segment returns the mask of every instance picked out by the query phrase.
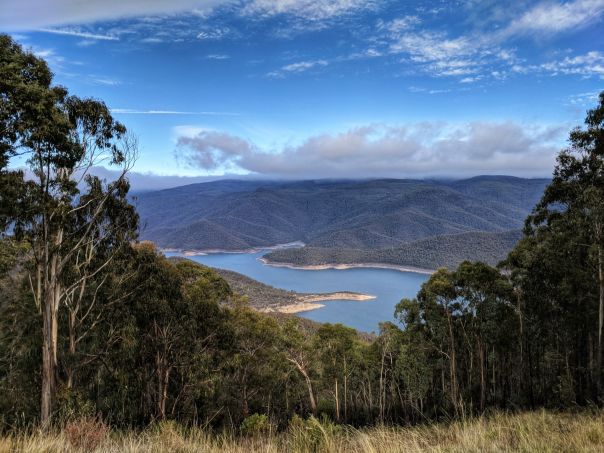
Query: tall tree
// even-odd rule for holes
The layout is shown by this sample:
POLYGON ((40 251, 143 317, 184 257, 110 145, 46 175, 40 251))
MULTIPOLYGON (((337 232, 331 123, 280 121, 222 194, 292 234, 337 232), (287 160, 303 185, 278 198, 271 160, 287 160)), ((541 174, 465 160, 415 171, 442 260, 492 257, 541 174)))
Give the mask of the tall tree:
POLYGON ((66 88, 52 85, 52 75, 45 62, 22 49, 7 36, 0 36, 0 227, 10 227, 17 238, 30 243, 34 264, 29 280, 34 299, 42 314, 43 326, 41 420, 44 425, 50 421, 55 397, 58 366, 59 308, 76 289, 83 287, 111 261, 111 253, 103 261, 92 264, 99 249, 120 240, 127 241, 133 238, 137 218, 133 212, 120 220, 115 210, 118 205, 125 206, 128 186, 125 176, 136 156, 136 144, 127 134, 124 126, 114 120, 105 104, 100 101, 69 96, 66 88), (115 181, 106 185, 90 174, 91 169, 98 164, 117 165, 122 171, 115 181), (12 171, 7 168, 14 159, 27 164, 29 171, 12 171), (71 281, 66 278, 75 261, 80 273, 71 281))
POLYGON ((587 112, 584 129, 576 128, 569 135, 570 146, 559 154, 552 182, 548 187, 533 213, 527 220, 526 230, 529 235, 537 236, 546 234, 562 237, 572 242, 580 238, 576 248, 586 250, 589 258, 588 266, 592 266, 593 280, 598 289, 597 300, 598 314, 595 328, 597 341, 595 378, 598 391, 598 398, 602 398, 602 362, 604 350, 604 171, 604 91, 599 96, 599 106, 587 112))

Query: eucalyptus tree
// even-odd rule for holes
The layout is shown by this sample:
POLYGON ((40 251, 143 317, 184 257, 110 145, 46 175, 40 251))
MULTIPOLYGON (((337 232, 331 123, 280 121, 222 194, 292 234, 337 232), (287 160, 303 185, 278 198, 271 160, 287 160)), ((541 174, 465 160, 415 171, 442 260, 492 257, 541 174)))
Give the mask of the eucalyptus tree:
POLYGON ((322 366, 323 372, 323 379, 333 383, 332 392, 334 400, 336 420, 340 422, 341 416, 340 403, 341 399, 340 394, 343 389, 344 413, 345 419, 347 415, 348 387, 348 380, 350 373, 350 369, 353 364, 356 332, 352 329, 341 324, 331 324, 327 323, 320 326, 314 338, 314 349, 318 352, 322 366))
POLYGON ((41 422, 46 425, 50 420, 56 393, 59 364, 59 309, 66 303, 72 307, 82 304, 78 294, 84 294, 87 286, 111 261, 114 254, 105 252, 100 261, 98 251, 108 247, 115 249, 134 238, 137 220, 135 212, 128 209, 126 172, 130 169, 136 156, 136 142, 127 134, 124 126, 113 119, 107 106, 98 100, 72 97, 64 87, 53 85, 53 75, 43 60, 24 50, 7 36, 0 37, 0 228, 8 230, 18 239, 29 243, 33 264, 28 280, 34 300, 42 315, 42 363, 41 422), (97 165, 115 165, 121 170, 114 182, 104 183, 90 173, 97 165), (26 166, 27 170, 13 170, 14 166, 26 166))
MULTIPOLYGON (((585 128, 576 128, 569 135, 570 146, 559 153, 552 181, 531 216, 527 219, 526 228, 527 234, 538 239, 546 236, 559 238, 558 243, 569 257, 584 254, 587 259, 575 261, 576 267, 590 275, 597 293, 591 303, 577 305, 573 310, 589 312, 589 307, 596 305, 597 318, 590 330, 595 331, 596 343, 596 363, 594 372, 598 398, 602 399, 602 363, 604 351, 604 91, 599 96, 599 105, 588 111, 585 120, 585 128), (569 248, 570 243, 576 247, 569 248)), ((576 269, 567 269, 574 273, 576 269)))

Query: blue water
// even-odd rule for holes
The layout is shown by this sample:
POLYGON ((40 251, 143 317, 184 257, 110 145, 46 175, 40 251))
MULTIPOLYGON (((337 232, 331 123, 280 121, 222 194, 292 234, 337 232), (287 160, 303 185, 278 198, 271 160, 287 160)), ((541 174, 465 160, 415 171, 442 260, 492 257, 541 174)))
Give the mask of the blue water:
MULTIPOLYGON (((351 291, 374 295, 377 299, 366 301, 336 301, 320 302, 326 307, 298 314, 306 318, 320 322, 341 323, 365 332, 378 332, 380 322, 393 321, 394 308, 401 299, 415 296, 423 282, 429 277, 423 274, 386 269, 369 268, 310 270, 284 268, 265 265, 259 260, 266 252, 256 253, 219 253, 187 257, 195 261, 212 267, 232 270, 274 287, 308 293, 318 293, 342 291, 351 291)), ((167 253, 168 256, 179 255, 175 253, 167 253)))

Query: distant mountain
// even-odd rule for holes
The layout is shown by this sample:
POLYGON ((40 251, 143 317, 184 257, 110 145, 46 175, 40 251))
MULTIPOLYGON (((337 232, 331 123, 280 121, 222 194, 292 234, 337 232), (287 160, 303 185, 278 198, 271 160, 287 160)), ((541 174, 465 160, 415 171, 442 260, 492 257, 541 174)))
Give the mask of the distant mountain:
MULTIPOLYGON (((383 179, 363 181, 301 181, 293 182, 225 180, 191 185, 142 194, 138 197, 138 207, 143 227, 141 238, 151 240, 164 248, 238 250, 301 241, 313 249, 312 256, 318 256, 317 249, 382 250, 395 249, 400 256, 417 255, 422 247, 442 247, 446 244, 470 245, 472 236, 447 238, 445 236, 480 232, 503 233, 520 229, 525 218, 540 197, 549 179, 525 179, 506 176, 481 176, 457 181, 383 179), (433 241, 417 242, 434 237, 433 241)), ((454 262, 443 256, 435 261, 454 262)), ((507 238, 497 242, 508 245, 507 238)))

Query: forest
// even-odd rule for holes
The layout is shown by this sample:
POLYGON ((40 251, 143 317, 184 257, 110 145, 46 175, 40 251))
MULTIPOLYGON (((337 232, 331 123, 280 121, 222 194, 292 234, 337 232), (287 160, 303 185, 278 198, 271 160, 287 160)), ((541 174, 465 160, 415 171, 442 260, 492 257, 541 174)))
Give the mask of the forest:
POLYGON ((272 251, 262 258, 270 263, 285 263, 297 266, 370 263, 376 263, 412 267, 423 269, 436 269, 443 266, 453 270, 464 261, 471 259, 493 265, 499 264, 514 247, 522 235, 521 230, 512 230, 503 232, 470 232, 435 236, 403 244, 396 247, 373 249, 325 248, 317 247, 285 248, 272 251))
POLYGON ((0 305, 0 432, 15 432, 36 425, 48 430, 86 419, 117 429, 143 429, 153 423, 167 422, 214 431, 229 429, 240 435, 281 431, 322 420, 322 427, 408 426, 442 420, 461 420, 493 411, 552 410, 600 407, 604 401, 602 364, 604 311, 604 95, 586 117, 584 126, 570 131, 568 148, 560 151, 551 182, 525 222, 523 238, 498 266, 466 261, 453 270, 441 268, 432 275, 414 299, 402 299, 395 311, 396 322, 383 322, 378 337, 367 338, 340 324, 304 325, 295 317, 275 317, 255 311, 215 271, 185 260, 170 261, 151 243, 137 240, 138 216, 128 197, 128 172, 136 157, 137 143, 101 100, 78 98, 56 84, 46 63, 5 36, 0 36, 0 305), (123 169, 120 178, 108 182, 91 175, 90 168, 101 163, 123 169))

